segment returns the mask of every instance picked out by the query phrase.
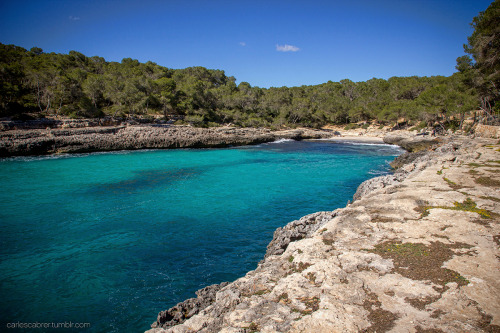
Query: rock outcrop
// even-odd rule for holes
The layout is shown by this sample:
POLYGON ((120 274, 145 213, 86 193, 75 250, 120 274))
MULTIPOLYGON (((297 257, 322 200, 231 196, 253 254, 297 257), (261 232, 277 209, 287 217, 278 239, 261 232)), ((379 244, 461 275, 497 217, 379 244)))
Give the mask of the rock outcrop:
POLYGON ((265 256, 256 269, 216 291, 215 301, 180 324, 172 326, 160 318, 148 332, 390 332, 498 332, 500 328, 500 249, 500 197, 499 188, 500 146, 497 140, 457 137, 427 148, 400 167, 397 173, 367 181, 359 189, 354 202, 344 208, 310 215, 277 230, 265 256))
POLYGON ((265 258, 266 258, 272 255, 280 255, 285 252, 286 249, 290 243, 309 237, 328 221, 336 216, 336 211, 332 212, 319 212, 307 215, 296 221, 291 222, 281 228, 277 228, 274 233, 272 241, 268 244, 265 258))
POLYGON ((353 201, 358 200, 370 193, 377 190, 390 186, 396 185, 400 182, 405 178, 407 174, 403 172, 396 172, 396 173, 383 176, 376 177, 365 181, 358 187, 356 192, 353 197, 353 201))
POLYGON ((384 142, 388 144, 392 144, 397 145, 409 152, 416 152, 425 150, 440 143, 440 138, 429 136, 414 136, 407 133, 404 135, 399 134, 397 135, 388 135, 383 138, 384 142))
POLYGON ((493 126, 487 125, 477 124, 474 132, 477 136, 489 138, 500 138, 500 126, 493 126))
POLYGON ((308 129, 303 129, 280 131, 273 131, 266 129, 238 128, 227 127, 213 128, 195 128, 190 126, 158 125, 145 125, 71 128, 55 128, 24 130, 11 130, 0 132, 0 157, 16 156, 39 155, 59 153, 81 153, 101 151, 129 150, 140 149, 179 148, 196 148, 221 147, 256 144, 282 139, 293 139, 297 140, 325 138, 333 136, 333 132, 308 129))
POLYGON ((216 301, 216 293, 229 284, 228 282, 223 282, 225 283, 211 285, 197 291, 196 292, 197 297, 188 299, 165 311, 160 312, 157 319, 157 322, 152 325, 152 327, 162 327, 164 328, 177 325, 192 317, 216 301))

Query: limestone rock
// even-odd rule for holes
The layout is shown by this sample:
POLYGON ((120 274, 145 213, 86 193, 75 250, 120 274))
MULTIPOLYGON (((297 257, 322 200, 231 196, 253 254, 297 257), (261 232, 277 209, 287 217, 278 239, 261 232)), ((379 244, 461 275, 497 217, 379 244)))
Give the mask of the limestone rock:
POLYGON ((301 129, 285 131, 271 131, 267 129, 235 128, 230 127, 208 128, 196 128, 189 126, 159 125, 152 124, 140 125, 133 125, 127 124, 122 126, 91 127, 87 126, 79 128, 60 128, 17 130, 9 130, 0 132, 0 157, 50 154, 57 153, 75 153, 103 151, 146 149, 223 147, 256 144, 273 141, 284 138, 296 140, 326 138, 333 136, 330 131, 326 131, 307 129, 301 129))
POLYGON ((275 230, 272 241, 268 245, 265 257, 272 255, 279 255, 283 253, 291 242, 294 242, 301 239, 309 237, 323 225, 337 215, 335 211, 333 212, 321 212, 315 213, 305 216, 298 220, 289 223, 283 227, 275 230))
POLYGON ((221 289, 229 284, 228 281, 220 284, 215 284, 196 291, 197 298, 191 298, 179 303, 170 309, 160 312, 156 322, 151 326, 154 327, 165 328, 177 325, 182 323, 210 305, 216 300, 216 293, 221 289))
POLYGON ((254 270, 219 290, 213 303, 179 325, 163 328, 156 327, 147 332, 372 332, 500 332, 499 272, 500 198, 498 168, 500 145, 496 140, 450 136, 437 146, 433 146, 407 160, 396 174, 371 179, 361 185, 353 203, 337 211, 311 214, 276 230, 265 257, 254 270))
POLYGON ((419 137, 403 135, 389 135, 384 137, 384 141, 385 143, 398 145, 409 152, 415 152, 427 149, 436 145, 440 143, 440 139, 432 137, 419 137))
POLYGON ((402 172, 398 173, 376 177, 365 181, 358 187, 356 192, 353 197, 353 202, 359 199, 376 190, 389 186, 397 184, 403 180, 406 176, 406 174, 402 172))

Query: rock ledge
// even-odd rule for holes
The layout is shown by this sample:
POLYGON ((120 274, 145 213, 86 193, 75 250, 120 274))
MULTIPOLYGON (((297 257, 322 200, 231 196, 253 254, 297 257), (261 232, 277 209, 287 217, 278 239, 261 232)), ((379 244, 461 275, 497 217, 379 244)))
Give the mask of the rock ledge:
MULTIPOLYGON (((432 145, 406 160, 395 174, 368 180, 360 186, 352 204, 332 212, 322 212, 308 215, 277 230, 264 258, 257 268, 234 282, 214 287, 215 297, 210 292, 208 305, 184 321, 168 322, 163 311, 149 332, 385 332, 500 332, 500 264, 500 197, 499 188, 500 146, 497 140, 476 138, 454 137, 432 145)), ((181 313, 184 305, 175 306, 181 313)))

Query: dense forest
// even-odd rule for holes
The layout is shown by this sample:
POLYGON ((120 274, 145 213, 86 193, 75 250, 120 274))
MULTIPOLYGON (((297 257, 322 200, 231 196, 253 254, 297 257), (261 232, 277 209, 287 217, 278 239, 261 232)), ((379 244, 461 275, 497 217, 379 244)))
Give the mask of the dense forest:
POLYGON ((21 119, 51 115, 63 115, 73 117, 140 117, 147 120, 159 115, 167 119, 174 118, 198 126, 214 126, 220 124, 231 124, 247 127, 288 127, 301 126, 318 127, 328 124, 344 124, 375 120, 383 124, 395 123, 399 118, 411 123, 432 123, 439 120, 461 127, 466 112, 480 108, 492 115, 498 114, 500 108, 498 88, 500 83, 499 46, 500 35, 499 4, 496 0, 471 23, 475 30, 464 47, 467 55, 457 59, 457 72, 449 77, 392 77, 387 80, 374 78, 364 82, 354 82, 348 79, 311 86, 265 88, 253 87, 247 82, 236 83, 236 79, 223 71, 196 67, 181 69, 170 69, 151 62, 142 63, 128 57, 119 62, 108 62, 97 56, 89 57, 73 50, 66 54, 44 53, 42 49, 34 47, 29 50, 17 46, 0 44, 0 116, 21 119))

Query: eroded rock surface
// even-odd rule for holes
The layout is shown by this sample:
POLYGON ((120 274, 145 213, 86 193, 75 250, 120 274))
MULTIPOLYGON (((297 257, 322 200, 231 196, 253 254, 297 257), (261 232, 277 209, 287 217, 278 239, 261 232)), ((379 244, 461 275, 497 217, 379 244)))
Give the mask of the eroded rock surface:
POLYGON ((221 147, 256 144, 282 139, 292 139, 296 140, 326 138, 333 136, 334 132, 308 129, 301 129, 281 131, 273 131, 266 129, 240 128, 225 127, 215 128, 198 128, 187 126, 161 125, 135 125, 131 126, 121 126, 70 128, 56 128, 21 130, 9 130, 0 132, 0 157, 16 156, 39 155, 59 153, 79 153, 101 151, 167 148, 192 148, 221 147))
POLYGON ((216 300, 216 293, 229 284, 228 282, 223 282, 225 283, 211 285, 197 291, 196 292, 197 297, 189 299, 179 303, 173 307, 158 314, 157 322, 153 324, 153 327, 164 327, 164 328, 176 325, 182 323, 210 305, 216 300))
POLYGON ((265 258, 254 271, 220 289, 216 294, 214 302, 181 324, 169 327, 157 322, 150 332, 422 332, 498 332, 500 328, 500 249, 500 147, 498 140, 458 137, 430 149, 399 168, 398 174, 365 182, 353 203, 342 209, 309 215, 276 231, 265 258))
POLYGON ((283 227, 275 230, 272 241, 268 244, 265 258, 266 258, 272 255, 279 255, 283 253, 291 242, 294 242, 301 239, 309 237, 328 221, 337 215, 335 211, 333 212, 320 212, 307 215, 298 220, 289 223, 283 227))
POLYGON ((414 136, 408 133, 404 133, 406 134, 388 135, 383 138, 385 143, 398 145, 403 148, 409 152, 415 152, 423 150, 436 145, 441 142, 440 138, 429 136, 414 136))

